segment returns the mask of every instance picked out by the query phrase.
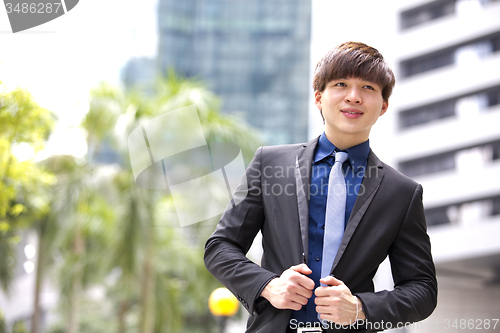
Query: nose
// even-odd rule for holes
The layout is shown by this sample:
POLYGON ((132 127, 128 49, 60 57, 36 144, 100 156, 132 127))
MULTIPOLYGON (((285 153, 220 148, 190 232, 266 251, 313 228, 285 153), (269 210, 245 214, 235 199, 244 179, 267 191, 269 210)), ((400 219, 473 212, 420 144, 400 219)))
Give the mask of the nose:
POLYGON ((347 91, 345 97, 345 101, 349 103, 361 104, 362 103, 362 99, 360 93, 356 87, 353 87, 347 91))

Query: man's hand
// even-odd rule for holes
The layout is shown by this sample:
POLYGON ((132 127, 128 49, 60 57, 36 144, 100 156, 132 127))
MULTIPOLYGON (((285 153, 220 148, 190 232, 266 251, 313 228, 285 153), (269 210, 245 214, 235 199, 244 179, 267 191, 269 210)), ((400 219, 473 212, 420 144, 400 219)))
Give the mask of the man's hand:
POLYGON ((265 298, 277 309, 285 309, 300 310, 303 305, 307 304, 308 300, 312 295, 312 291, 315 285, 314 281, 306 276, 312 273, 313 272, 304 264, 293 266, 283 272, 280 277, 274 279, 269 282, 260 295, 265 298))
POLYGON ((346 325, 354 324, 355 321, 361 319, 366 319, 365 315, 363 311, 361 302, 357 297, 353 296, 350 290, 342 281, 337 279, 332 276, 328 276, 328 277, 320 279, 320 282, 328 286, 319 287, 315 290, 315 294, 316 311, 319 313, 322 320, 326 320, 343 325, 348 324, 346 325), (358 315, 356 319, 356 314, 358 315))

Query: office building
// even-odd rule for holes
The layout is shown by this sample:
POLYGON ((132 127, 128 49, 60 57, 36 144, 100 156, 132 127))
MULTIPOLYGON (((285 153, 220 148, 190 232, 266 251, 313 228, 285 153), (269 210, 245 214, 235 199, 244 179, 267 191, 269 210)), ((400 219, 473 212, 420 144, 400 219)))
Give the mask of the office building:
POLYGON ((310 26, 311 22, 311 0, 252 1, 238 0, 160 0, 158 17, 159 31, 158 63, 164 73, 171 67, 182 75, 199 78, 205 81, 210 89, 222 98, 222 110, 228 113, 237 114, 262 132, 264 141, 268 144, 276 144, 302 142, 307 139, 308 97, 311 92, 309 81, 310 26))
POLYGON ((421 325, 406 329, 410 332, 443 331, 447 326, 471 329, 487 329, 486 320, 490 320, 489 330, 493 329, 494 321, 500 311, 500 1, 458 0, 412 0, 398 2, 397 14, 400 20, 392 57, 396 65, 397 87, 390 104, 392 115, 389 122, 392 139, 388 141, 381 153, 392 157, 391 164, 423 185, 425 210, 439 282, 438 307, 432 316, 421 325))

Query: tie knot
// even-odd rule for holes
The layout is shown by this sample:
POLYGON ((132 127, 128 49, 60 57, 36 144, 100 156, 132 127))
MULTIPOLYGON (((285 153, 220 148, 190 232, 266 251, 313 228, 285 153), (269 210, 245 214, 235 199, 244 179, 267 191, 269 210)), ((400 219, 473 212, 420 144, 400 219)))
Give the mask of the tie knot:
POLYGON ((348 158, 348 153, 339 151, 341 152, 335 152, 335 162, 340 162, 342 165, 348 158))

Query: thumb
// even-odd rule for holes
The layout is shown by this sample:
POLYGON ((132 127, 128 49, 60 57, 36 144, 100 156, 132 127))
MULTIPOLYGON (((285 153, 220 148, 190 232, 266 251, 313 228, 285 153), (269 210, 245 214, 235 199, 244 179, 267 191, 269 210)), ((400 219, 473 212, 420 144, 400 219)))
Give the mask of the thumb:
POLYGON ((327 277, 320 279, 320 282, 326 285, 331 286, 337 286, 344 285, 343 281, 340 280, 332 276, 327 276, 327 277))
POLYGON ((312 273, 312 271, 306 264, 302 263, 302 264, 297 265, 290 268, 291 269, 294 271, 299 273, 308 275, 312 273))

